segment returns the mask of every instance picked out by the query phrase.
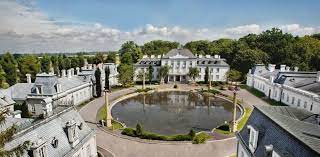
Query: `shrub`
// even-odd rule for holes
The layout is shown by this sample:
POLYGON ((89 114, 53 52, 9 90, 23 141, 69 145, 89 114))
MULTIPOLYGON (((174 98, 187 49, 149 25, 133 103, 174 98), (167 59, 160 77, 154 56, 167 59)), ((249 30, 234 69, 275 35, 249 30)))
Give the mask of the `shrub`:
POLYGON ((208 133, 202 132, 198 134, 193 138, 193 142, 191 143, 196 144, 202 144, 206 142, 206 140, 210 139, 210 135, 206 134, 208 133))
POLYGON ((229 124, 226 124, 222 125, 216 128, 224 131, 230 131, 230 127, 229 124))
POLYGON ((178 85, 176 84, 172 87, 174 88, 178 88, 178 85))
POLYGON ((134 137, 137 137, 136 131, 132 128, 125 128, 121 133, 121 134, 134 137))
POLYGON ((147 88, 143 89, 138 89, 135 91, 140 93, 143 92, 147 92, 153 89, 151 88, 147 88))
POLYGON ((171 140, 176 141, 191 141, 192 139, 192 138, 189 134, 183 135, 185 134, 177 134, 179 135, 175 135, 171 136, 171 140))
POLYGON ((166 136, 153 133, 146 132, 144 133, 140 136, 139 137, 143 139, 158 140, 163 140, 167 141, 170 139, 166 136))
POLYGON ((138 123, 136 126, 136 135, 139 136, 143 135, 143 130, 142 126, 138 123))
POLYGON ((188 135, 191 136, 192 140, 195 136, 196 132, 192 129, 191 129, 188 135))

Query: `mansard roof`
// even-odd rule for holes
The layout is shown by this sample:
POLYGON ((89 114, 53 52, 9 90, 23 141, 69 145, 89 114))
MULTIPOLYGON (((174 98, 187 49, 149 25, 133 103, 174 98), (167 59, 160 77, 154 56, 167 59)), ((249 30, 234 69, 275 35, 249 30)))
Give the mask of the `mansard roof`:
POLYGON ((192 54, 192 52, 188 49, 173 49, 171 50, 166 54, 162 57, 165 58, 170 58, 176 56, 180 56, 190 58, 197 58, 196 56, 192 54))
MULTIPOLYGON (((41 94, 44 95, 53 95, 57 93, 56 85, 59 84, 61 84, 62 92, 78 87, 84 84, 85 84, 89 83, 81 77, 75 75, 70 77, 62 77, 60 78, 53 74, 46 74, 42 73, 44 74, 38 74, 36 77, 36 79, 32 89, 27 93, 29 93, 37 86, 41 86, 43 91, 42 92, 41 94)), ((35 94, 36 93, 32 92, 31 95, 35 94)))
POLYGON ((258 129, 259 133, 258 146, 257 150, 255 151, 255 155, 258 156, 264 155, 265 150, 264 146, 272 144, 274 146, 274 150, 282 156, 289 155, 294 155, 299 156, 300 152, 305 154, 300 156, 304 156, 306 154, 320 154, 320 127, 319 122, 316 117, 319 116, 305 110, 287 106, 255 106, 254 110, 251 115, 245 126, 240 132, 239 134, 245 143, 248 144, 249 138, 248 130, 246 126, 251 125, 258 129), (290 142, 290 147, 287 147, 288 142, 290 142))
POLYGON ((134 64, 137 66, 150 66, 148 65, 156 66, 160 66, 161 64, 161 59, 159 58, 143 58, 139 60, 138 63, 134 64))
MULTIPOLYGON (((84 121, 76 110, 70 108, 56 115, 51 116, 46 119, 39 122, 36 122, 27 128, 23 130, 21 130, 14 136, 13 140, 5 145, 5 149, 11 149, 17 146, 25 141, 35 142, 41 139, 47 143, 47 148, 48 156, 72 156, 74 152, 80 148, 82 144, 86 142, 88 138, 93 136, 94 130, 89 127, 84 121), (76 127, 76 131, 78 132, 79 141, 82 141, 74 148, 72 147, 68 140, 67 134, 65 130, 66 124, 69 120, 74 120, 78 126, 79 126, 81 123, 82 127, 76 127), (54 138, 58 140, 58 148, 53 148, 52 141, 54 138)), ((29 156, 25 152, 24 157, 29 156)))
POLYGON ((27 95, 30 93, 31 89, 34 85, 34 83, 18 83, 12 86, 7 89, 2 89, 1 92, 8 97, 9 97, 14 100, 26 100, 27 95))

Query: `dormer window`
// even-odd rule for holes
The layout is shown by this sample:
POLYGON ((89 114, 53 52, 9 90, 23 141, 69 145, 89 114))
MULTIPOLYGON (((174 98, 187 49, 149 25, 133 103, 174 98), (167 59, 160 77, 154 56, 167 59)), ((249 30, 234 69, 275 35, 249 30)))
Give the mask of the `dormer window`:
POLYGON ((33 141, 30 147, 30 151, 29 149, 28 154, 30 157, 46 157, 48 156, 47 151, 47 145, 46 141, 43 141, 42 138, 39 138, 38 141, 34 142, 33 141))
POLYGON ((247 128, 249 129, 249 148, 252 153, 254 153, 257 147, 258 139, 259 131, 254 128, 250 125, 249 124, 247 128))
POLYGON ((56 89, 57 93, 61 92, 62 91, 61 86, 61 84, 57 83, 59 84, 56 84, 56 89))
POLYGON ((36 85, 36 89, 34 90, 36 90, 36 94, 42 94, 43 89, 42 91, 42 85, 36 85))

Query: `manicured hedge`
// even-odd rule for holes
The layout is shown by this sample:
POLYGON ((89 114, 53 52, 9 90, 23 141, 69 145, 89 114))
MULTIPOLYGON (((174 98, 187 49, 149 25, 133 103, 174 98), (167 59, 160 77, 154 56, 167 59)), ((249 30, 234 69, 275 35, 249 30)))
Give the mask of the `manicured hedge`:
POLYGON ((202 144, 206 142, 206 140, 210 139, 210 135, 209 135, 206 133, 202 132, 198 134, 193 138, 193 142, 191 143, 196 144, 202 144))
POLYGON ((189 134, 182 134, 172 135, 170 136, 153 133, 144 131, 141 131, 143 132, 139 134, 141 135, 137 135, 137 133, 136 129, 130 128, 125 128, 121 133, 121 134, 134 137, 138 137, 142 139, 158 140, 169 141, 192 141, 193 137, 194 135, 195 137, 195 133, 192 129, 189 134))

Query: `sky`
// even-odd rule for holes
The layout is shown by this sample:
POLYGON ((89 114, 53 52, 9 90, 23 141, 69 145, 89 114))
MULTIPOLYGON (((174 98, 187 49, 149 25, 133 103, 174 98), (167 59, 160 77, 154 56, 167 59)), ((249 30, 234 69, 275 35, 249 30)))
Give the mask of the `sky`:
POLYGON ((286 32, 301 36, 320 32, 320 0, 314 0, 303 1, 297 0, 196 0, 83 0, 0 0, 0 54, 9 51, 15 53, 76 52, 83 51, 103 51, 118 50, 122 44, 126 41, 132 40, 140 44, 153 40, 164 40, 177 41, 183 44, 189 41, 198 40, 215 40, 221 38, 228 38, 237 39, 242 36, 252 33, 257 34, 276 26, 286 32))

